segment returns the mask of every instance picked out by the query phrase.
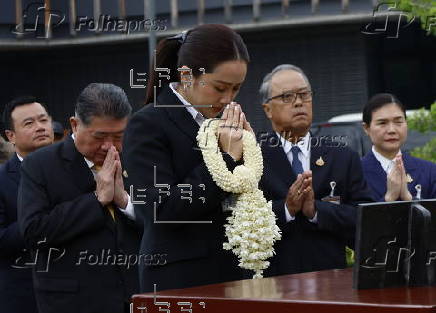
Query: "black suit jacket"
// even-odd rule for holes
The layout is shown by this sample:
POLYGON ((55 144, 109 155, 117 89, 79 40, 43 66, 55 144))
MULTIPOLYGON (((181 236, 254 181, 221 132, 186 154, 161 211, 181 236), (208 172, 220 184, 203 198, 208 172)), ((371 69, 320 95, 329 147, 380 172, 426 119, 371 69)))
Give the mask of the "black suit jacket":
MULTIPOLYGON (((123 155, 126 170, 128 174, 128 185, 139 195, 132 198, 136 201, 146 201, 146 204, 135 204, 136 216, 143 222, 144 230, 140 252, 147 255, 160 255, 162 260, 157 266, 140 265, 140 285, 143 292, 152 291, 155 283, 158 290, 193 286, 240 279, 243 275, 233 254, 223 249, 225 217, 229 216, 222 211, 221 202, 227 195, 214 182, 206 167, 196 141, 196 136, 199 126, 171 90, 167 86, 157 98, 158 105, 173 105, 173 107, 161 107, 150 104, 134 114, 127 127, 124 139, 123 155), (211 223, 195 223, 199 221, 211 221, 211 223), (147 192, 136 192, 142 189, 147 189, 147 192), (189 197, 188 191, 192 192, 191 201, 189 197), (154 203, 156 203, 156 214, 154 214, 154 203)), ((232 170, 236 165, 228 154, 223 154, 228 167, 232 170)))
POLYGON ((12 313, 37 312, 33 289, 31 268, 25 265, 29 260, 24 252, 24 241, 19 231, 17 220, 17 201, 18 187, 20 179, 20 161, 15 153, 13 157, 0 167, 0 271, 0 297, 1 311, 12 313))
POLYGON ((297 177, 275 133, 271 133, 267 141, 261 144, 264 160, 264 174, 261 180, 261 188, 264 192, 267 199, 273 200, 273 209, 278 219, 277 223, 282 231, 282 240, 275 245, 276 255, 272 258, 270 268, 266 272, 267 276, 288 274, 345 267, 345 246, 354 247, 356 216, 358 203, 372 201, 369 190, 362 174, 361 164, 357 153, 347 148, 330 146, 326 143, 311 146, 310 168, 312 172, 312 181, 315 197, 315 206, 317 210, 317 223, 312 223, 300 212, 296 214, 295 220, 286 223, 285 212, 285 199, 289 188, 297 177), (329 196, 331 190, 330 181, 336 181, 335 196, 341 196, 341 205, 320 201, 324 196, 329 196), (320 166, 315 163, 321 157, 325 164, 320 166))
POLYGON ((137 268, 127 263, 125 255, 137 255, 139 239, 137 230, 124 214, 116 210, 116 224, 112 219, 107 209, 101 206, 94 194, 95 180, 83 157, 77 150, 70 136, 65 141, 41 149, 29 155, 22 164, 22 176, 18 199, 18 218, 21 231, 27 244, 31 247, 36 264, 33 270, 35 293, 40 313, 58 312, 85 313, 106 312, 121 313, 132 294, 137 292, 137 268))

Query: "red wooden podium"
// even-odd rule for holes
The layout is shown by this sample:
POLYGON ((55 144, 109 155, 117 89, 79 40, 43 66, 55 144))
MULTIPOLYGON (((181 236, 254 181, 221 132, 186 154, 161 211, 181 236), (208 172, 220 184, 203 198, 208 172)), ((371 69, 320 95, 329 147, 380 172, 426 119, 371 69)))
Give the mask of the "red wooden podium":
POLYGON ((363 290, 352 289, 352 269, 332 270, 274 277, 257 280, 244 280, 191 288, 171 290, 133 296, 133 312, 138 313, 166 312, 219 313, 283 313, 287 312, 298 313, 346 313, 381 312, 385 313, 406 312, 436 312, 436 287, 391 288, 363 290))

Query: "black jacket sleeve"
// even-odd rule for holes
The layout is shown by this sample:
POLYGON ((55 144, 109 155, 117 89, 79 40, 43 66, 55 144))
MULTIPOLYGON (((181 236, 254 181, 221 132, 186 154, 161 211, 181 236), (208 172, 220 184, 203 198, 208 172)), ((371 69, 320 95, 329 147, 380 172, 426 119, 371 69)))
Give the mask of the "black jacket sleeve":
POLYGON ((317 220, 317 227, 321 230, 332 232, 345 239, 346 243, 353 248, 354 244, 355 228, 357 220, 357 207, 359 203, 372 202, 373 200, 366 182, 363 175, 361 164, 359 157, 354 151, 350 151, 350 158, 348 163, 348 167, 346 171, 347 179, 346 189, 341 200, 341 204, 336 204, 318 200, 315 201, 315 206, 318 213, 317 220))
POLYGON ((18 223, 16 221, 9 223, 7 219, 6 208, 7 203, 0 193, 0 255, 4 256, 9 255, 14 255, 20 251, 24 246, 24 242, 22 237, 19 231, 18 223))
MULTIPOLYGON (((133 190, 146 189, 145 205, 135 204, 135 214, 150 221, 157 220, 175 221, 188 220, 205 220, 214 213, 217 208, 216 202, 221 202, 227 195, 216 185, 203 161, 197 165, 184 177, 178 177, 173 164, 174 155, 181 152, 174 150, 171 135, 167 133, 162 125, 162 118, 161 113, 150 110, 146 112, 140 111, 132 117, 127 128, 124 139, 123 150, 124 165, 128 173, 127 188, 132 188, 133 190), (185 199, 186 195, 182 192, 191 189, 180 187, 184 185, 192 185, 192 202, 185 199), (156 205, 156 214, 153 212, 156 205)), ((229 155, 223 154, 224 159, 229 169, 233 170, 237 164, 229 155)), ((180 163, 191 156, 179 154, 180 163)))
POLYGON ((83 194, 72 200, 54 204, 51 203, 49 193, 43 171, 47 169, 47 164, 43 164, 36 158, 32 158, 31 154, 24 160, 22 165, 21 180, 18 195, 18 222, 25 241, 28 246, 34 247, 40 242, 44 242, 44 244, 56 246, 73 239, 78 236, 86 232, 103 227, 105 222, 104 213, 103 208, 96 198, 94 193, 89 193, 83 194))

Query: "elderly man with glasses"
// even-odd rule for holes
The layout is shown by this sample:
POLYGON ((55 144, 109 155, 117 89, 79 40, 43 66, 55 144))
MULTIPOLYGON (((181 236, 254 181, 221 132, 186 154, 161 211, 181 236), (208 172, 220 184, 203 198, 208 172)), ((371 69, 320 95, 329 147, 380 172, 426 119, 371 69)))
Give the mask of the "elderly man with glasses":
POLYGON ((266 75, 260 88, 260 93, 265 114, 271 122, 273 131, 259 138, 264 158, 264 174, 261 181, 261 186, 267 198, 273 201, 273 209, 277 218, 277 222, 283 233, 282 240, 275 245, 276 254, 272 259, 267 275, 271 276, 346 267, 346 247, 353 247, 356 221, 357 203, 373 201, 363 176, 359 158, 357 153, 330 140, 314 140, 309 131, 312 121, 312 90, 308 79, 302 70, 295 66, 286 64, 278 66, 270 73, 266 75))

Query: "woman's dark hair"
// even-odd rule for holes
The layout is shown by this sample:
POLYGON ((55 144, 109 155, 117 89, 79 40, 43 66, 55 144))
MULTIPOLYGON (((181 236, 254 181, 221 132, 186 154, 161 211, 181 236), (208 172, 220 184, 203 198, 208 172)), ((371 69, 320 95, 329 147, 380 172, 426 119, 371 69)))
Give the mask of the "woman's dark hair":
POLYGON ((203 73, 199 68, 204 68, 206 74, 212 72, 216 66, 226 61, 241 60, 249 63, 249 55, 246 47, 240 35, 227 26, 219 24, 204 24, 196 27, 180 35, 163 39, 159 43, 157 47, 155 64, 150 65, 149 78, 147 86, 146 100, 146 104, 153 101, 154 91, 154 86, 156 86, 157 96, 164 85, 174 81, 179 81, 179 73, 177 69, 183 66, 187 66, 192 72, 193 77, 198 77, 203 73), (170 73, 162 71, 158 72, 154 69, 169 69, 170 73), (165 75, 169 75, 169 79, 165 78, 165 75))
POLYGON ((368 101, 368 102, 363 109, 363 117, 362 115, 363 122, 369 126, 372 120, 372 113, 382 107, 389 104, 393 103, 397 105, 402 111, 404 114, 405 119, 406 117, 406 113, 405 108, 398 98, 394 95, 389 93, 380 93, 375 95, 368 101))

